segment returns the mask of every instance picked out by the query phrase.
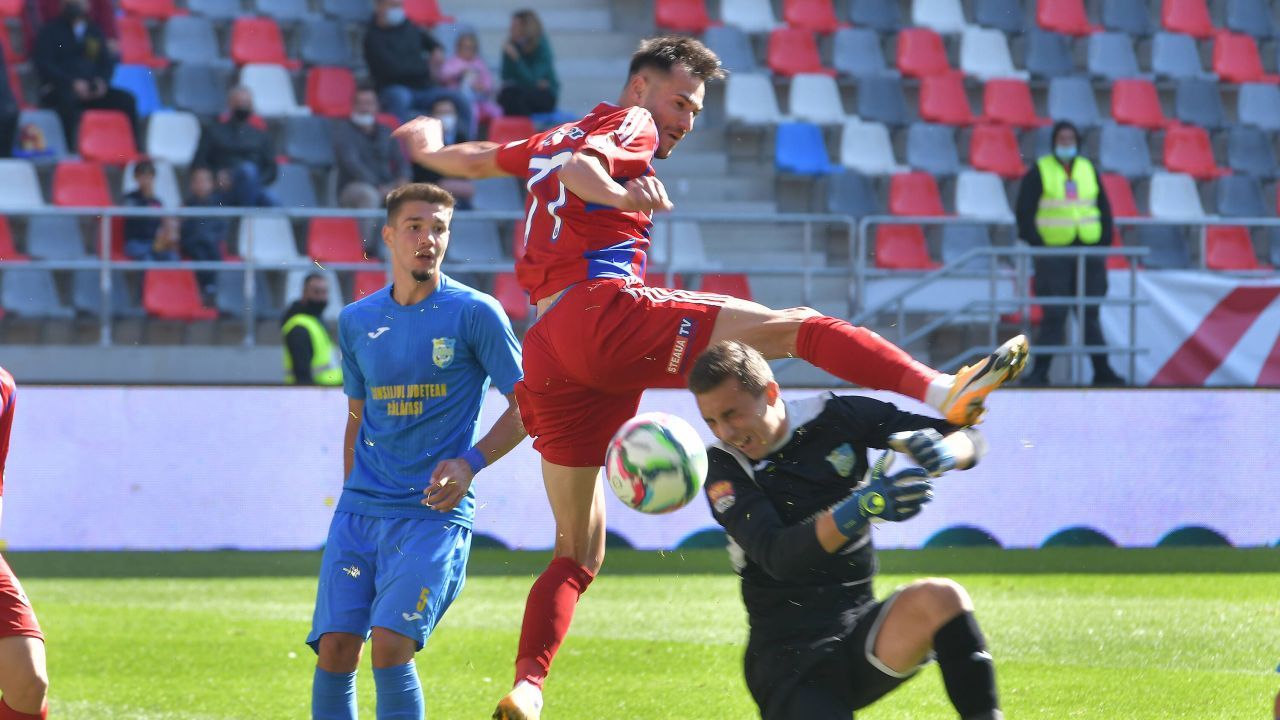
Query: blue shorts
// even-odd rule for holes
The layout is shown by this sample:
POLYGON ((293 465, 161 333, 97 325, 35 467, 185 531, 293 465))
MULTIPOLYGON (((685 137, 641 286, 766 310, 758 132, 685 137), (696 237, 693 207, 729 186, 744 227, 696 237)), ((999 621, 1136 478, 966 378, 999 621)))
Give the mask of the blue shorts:
POLYGON ((471 541, 471 530, 455 523, 419 518, 381 518, 336 511, 323 554, 312 627, 306 642, 317 652, 321 635, 335 631, 368 638, 372 627, 382 627, 415 640, 417 650, 421 650, 436 624, 463 588, 471 541))

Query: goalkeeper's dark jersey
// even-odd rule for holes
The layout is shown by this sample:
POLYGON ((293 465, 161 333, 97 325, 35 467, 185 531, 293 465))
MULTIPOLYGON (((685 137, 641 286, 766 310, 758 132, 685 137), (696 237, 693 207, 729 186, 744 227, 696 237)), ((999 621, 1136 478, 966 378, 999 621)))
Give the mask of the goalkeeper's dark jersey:
POLYGON ((705 489, 714 517, 728 531, 730 555, 742 580, 742 592, 754 638, 817 635, 832 632, 845 616, 873 598, 871 583, 877 564, 869 526, 833 555, 821 548, 812 524, 815 516, 844 498, 863 481, 868 468, 867 448, 886 448, 889 434, 931 427, 945 434, 957 429, 945 421, 904 412, 890 404, 859 396, 838 396, 828 393, 785 404, 790 437, 775 451, 757 462, 722 442, 709 448, 709 469, 705 489))

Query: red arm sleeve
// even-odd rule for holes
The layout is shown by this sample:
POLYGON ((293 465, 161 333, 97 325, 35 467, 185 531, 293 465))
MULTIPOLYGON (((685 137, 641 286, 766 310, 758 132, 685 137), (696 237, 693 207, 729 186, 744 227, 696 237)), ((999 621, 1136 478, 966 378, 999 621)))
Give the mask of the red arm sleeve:
POLYGON ((531 149, 537 136, 536 135, 528 139, 512 142, 500 147, 497 151, 495 160, 498 166, 505 172, 519 178, 527 177, 529 170, 529 163, 531 155, 531 149))
POLYGON ((658 145, 657 128, 649 112, 642 107, 631 107, 625 112, 618 112, 589 134, 581 148, 600 158, 605 163, 609 177, 630 179, 646 175, 658 145))

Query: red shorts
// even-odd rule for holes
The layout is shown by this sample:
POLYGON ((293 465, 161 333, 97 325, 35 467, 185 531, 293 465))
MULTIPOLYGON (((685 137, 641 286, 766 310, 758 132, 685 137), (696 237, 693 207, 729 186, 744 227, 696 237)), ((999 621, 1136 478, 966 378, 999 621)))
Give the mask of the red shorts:
POLYGON ((570 467, 602 466, 608 442, 620 426, 636 414, 642 392, 649 388, 685 388, 687 374, 695 358, 706 349, 720 308, 733 299, 725 295, 647 287, 635 280, 609 279, 584 281, 570 287, 527 333, 523 346, 524 379, 515 387, 522 419, 537 451, 549 462, 570 467))
POLYGON ((0 555, 0 637, 25 636, 44 639, 32 608, 17 578, 5 560, 0 555))

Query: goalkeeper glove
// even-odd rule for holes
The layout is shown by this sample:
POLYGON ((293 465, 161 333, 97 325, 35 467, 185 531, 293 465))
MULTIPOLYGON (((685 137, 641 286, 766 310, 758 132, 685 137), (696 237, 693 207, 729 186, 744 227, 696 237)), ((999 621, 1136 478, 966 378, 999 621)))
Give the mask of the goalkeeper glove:
POLYGON ((932 477, 936 477, 956 467, 956 459, 944 441, 943 437, 936 429, 926 428, 921 430, 893 433, 888 439, 890 447, 906 454, 932 477))
POLYGON ((894 459, 893 450, 886 450, 869 471, 867 480, 847 498, 832 507, 832 517, 839 532, 847 538, 851 538, 862 530, 872 519, 896 522, 907 520, 919 513, 923 504, 932 500, 932 486, 925 471, 919 468, 910 468, 892 475, 886 474, 894 459))

